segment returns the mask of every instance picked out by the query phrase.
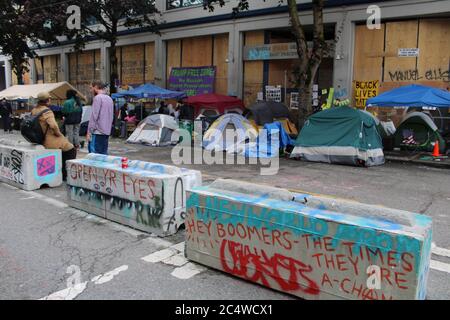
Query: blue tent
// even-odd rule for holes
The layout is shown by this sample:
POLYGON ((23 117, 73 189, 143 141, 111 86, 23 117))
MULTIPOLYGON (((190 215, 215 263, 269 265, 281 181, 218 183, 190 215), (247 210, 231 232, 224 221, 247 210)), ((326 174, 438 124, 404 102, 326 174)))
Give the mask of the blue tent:
POLYGON ((413 84, 395 89, 384 93, 367 101, 367 107, 427 107, 450 108, 450 92, 436 88, 413 84))
POLYGON ((135 89, 114 94, 112 96, 113 99, 124 98, 147 99, 181 99, 187 96, 184 92, 172 91, 156 86, 152 84, 145 84, 135 89))

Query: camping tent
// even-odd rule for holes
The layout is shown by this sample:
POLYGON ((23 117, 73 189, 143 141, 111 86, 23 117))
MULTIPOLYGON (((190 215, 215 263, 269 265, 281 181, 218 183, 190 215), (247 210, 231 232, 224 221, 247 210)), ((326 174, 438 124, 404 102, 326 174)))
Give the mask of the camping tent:
POLYGON ((304 127, 296 143, 296 147, 292 153, 292 157, 301 157, 308 161, 357 165, 363 164, 367 166, 383 165, 385 161, 381 137, 378 133, 374 119, 361 111, 348 107, 340 107, 326 110, 318 113, 309 118, 304 127))
POLYGON ((157 114, 148 117, 141 122, 127 141, 129 143, 164 147, 162 146, 176 145, 179 141, 179 135, 178 131, 179 127, 176 121, 173 117, 165 115, 157 114))
POLYGON ((194 117, 195 118, 202 114, 202 112, 206 110, 210 110, 214 111, 218 115, 222 115, 230 111, 234 111, 242 114, 244 109, 244 103, 239 98, 217 94, 204 94, 190 97, 184 100, 184 103, 195 108, 194 117))
POLYGON ((210 151, 215 150, 216 152, 229 151, 230 147, 238 145, 243 143, 250 138, 256 139, 258 132, 254 126, 249 121, 239 114, 230 113, 222 116, 212 124, 205 134, 203 141, 203 145, 205 149, 210 151))
POLYGON ((62 101, 66 100, 66 93, 68 90, 72 90, 76 91, 79 97, 85 102, 87 102, 86 97, 77 90, 71 85, 67 82, 61 82, 57 83, 40 84, 26 85, 18 85, 12 86, 0 92, 0 99, 6 98, 8 100, 21 100, 36 99, 39 93, 44 92, 48 92, 52 99, 62 101))
POLYGON ((294 124, 289 120, 290 112, 288 108, 282 103, 277 102, 273 101, 260 101, 247 108, 251 111, 248 118, 254 121, 257 126, 262 127, 267 124, 273 123, 276 121, 280 122, 283 126, 284 130, 291 135, 297 136, 298 132, 294 124))
POLYGON ((137 88, 131 90, 118 93, 112 95, 113 99, 125 98, 146 99, 180 99, 186 97, 186 95, 184 92, 172 91, 156 86, 152 84, 145 84, 137 88))
POLYGON ((450 92, 440 89, 419 85, 412 84, 407 86, 401 87, 384 93, 376 97, 369 99, 367 102, 368 107, 435 107, 450 108, 450 92))
POLYGON ((440 149, 440 153, 445 153, 446 148, 446 144, 437 127, 429 115, 422 112, 411 112, 404 118, 395 135, 394 142, 395 147, 410 150, 432 152, 436 141, 439 141, 440 149))

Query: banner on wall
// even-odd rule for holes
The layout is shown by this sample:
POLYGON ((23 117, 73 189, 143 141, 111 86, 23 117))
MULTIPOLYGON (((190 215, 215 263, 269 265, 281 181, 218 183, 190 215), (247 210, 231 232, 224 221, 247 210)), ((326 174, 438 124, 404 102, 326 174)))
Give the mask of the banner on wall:
POLYGON ((372 81, 354 81, 355 103, 355 107, 358 108, 365 108, 367 103, 367 100, 373 97, 379 96, 378 95, 380 86, 380 82, 379 80, 376 80, 372 81))
POLYGON ((207 94, 214 93, 214 86, 216 74, 216 66, 208 66, 204 67, 172 68, 169 80, 169 89, 173 91, 177 91, 184 92, 189 96, 193 96, 203 94, 207 94))

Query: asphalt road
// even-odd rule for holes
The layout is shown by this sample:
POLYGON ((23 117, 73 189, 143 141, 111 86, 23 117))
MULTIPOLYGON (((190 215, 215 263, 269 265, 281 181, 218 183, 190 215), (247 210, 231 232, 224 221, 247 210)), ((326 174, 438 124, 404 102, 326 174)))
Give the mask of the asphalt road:
MULTIPOLYGON (((164 249, 184 242, 184 231, 173 237, 162 240, 70 208, 65 205, 65 188, 48 189, 30 193, 0 183, 0 299, 190 299, 199 300, 216 299, 220 300, 235 299, 253 300, 264 299, 292 299, 292 297, 231 277, 223 273, 193 265, 178 267, 176 260, 161 262, 164 249), (68 292, 67 282, 81 283, 68 292)), ((334 166, 282 160, 279 173, 275 176, 260 176, 258 166, 185 166, 203 170, 206 183, 219 177, 232 178, 315 193, 319 193, 426 214, 434 218, 434 241, 438 248, 450 249, 450 175, 448 170, 397 164, 388 164, 382 167, 365 169, 342 166, 334 166)), ((114 140, 111 145, 111 154, 126 155, 130 158, 156 162, 171 163, 169 150, 126 145, 114 140)), ((428 299, 450 299, 450 273, 432 268, 429 281, 428 299)), ((447 251, 435 250, 432 259, 441 262, 450 267, 450 257, 446 256, 447 251)), ((174 248, 182 251, 182 245, 174 248)))

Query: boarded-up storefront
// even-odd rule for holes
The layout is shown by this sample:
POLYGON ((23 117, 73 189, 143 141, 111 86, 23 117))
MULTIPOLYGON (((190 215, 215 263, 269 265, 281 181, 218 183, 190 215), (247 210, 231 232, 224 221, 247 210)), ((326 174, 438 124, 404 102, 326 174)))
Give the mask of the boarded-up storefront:
MULTIPOLYGON (((246 32, 244 36, 244 85, 243 92, 246 105, 250 105, 256 101, 259 93, 264 94, 266 86, 282 87, 283 102, 290 105, 290 93, 297 91, 295 87, 295 78, 294 73, 297 68, 299 61, 295 42, 290 30, 283 30, 259 31, 246 32)), ((333 61, 332 54, 327 54, 322 63, 315 82, 322 89, 328 89, 332 87, 333 83, 333 70, 334 66, 333 61)), ((326 39, 334 36, 334 26, 331 25, 326 27, 326 39)), ((311 33, 307 28, 307 34, 311 33)))
POLYGON ((146 83, 154 83, 155 47, 153 42, 147 43, 120 47, 117 49, 118 69, 119 78, 121 86, 125 88, 129 86, 136 87, 146 83))
MULTIPOLYGON (((356 26, 354 70, 353 78, 355 82, 353 93, 355 105, 361 108, 365 107, 365 100, 373 95, 369 90, 358 90, 356 86, 364 86, 378 81, 379 85, 378 93, 382 93, 394 88, 413 83, 431 86, 446 89, 450 86, 450 19, 416 19, 407 21, 388 22, 383 24, 381 30, 370 30, 364 25, 356 26)), ((403 110, 379 110, 380 113, 389 112, 389 116, 397 122, 403 114, 403 110)))
POLYGON ((229 45, 228 34, 217 35, 171 40, 167 42, 167 66, 166 71, 167 79, 169 78, 172 68, 181 67, 193 67, 216 66, 215 92, 226 95, 228 92, 228 51, 229 45))
MULTIPOLYGON (((27 66, 28 71, 27 69, 23 75, 23 84, 28 85, 32 83, 31 78, 31 73, 30 71, 31 67, 29 63, 27 66)), ((16 73, 11 68, 11 75, 12 85, 19 85, 16 73)), ((31 64, 31 60, 29 60, 30 62, 31 64)))
POLYGON ((59 82, 59 74, 61 66, 60 63, 60 55, 52 55, 48 56, 45 56, 34 59, 36 74, 36 84, 49 83, 55 83, 59 82))
POLYGON ((90 91, 90 84, 95 80, 101 79, 101 63, 100 57, 101 53, 100 50, 92 50, 79 53, 73 53, 69 54, 69 82, 79 90, 86 96, 91 96, 90 91))

